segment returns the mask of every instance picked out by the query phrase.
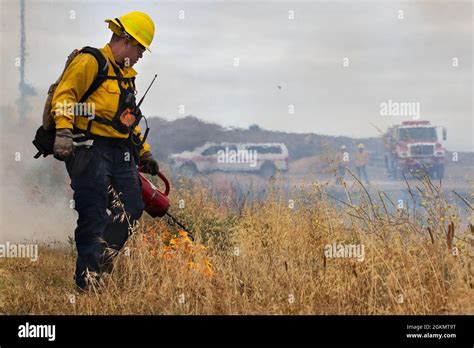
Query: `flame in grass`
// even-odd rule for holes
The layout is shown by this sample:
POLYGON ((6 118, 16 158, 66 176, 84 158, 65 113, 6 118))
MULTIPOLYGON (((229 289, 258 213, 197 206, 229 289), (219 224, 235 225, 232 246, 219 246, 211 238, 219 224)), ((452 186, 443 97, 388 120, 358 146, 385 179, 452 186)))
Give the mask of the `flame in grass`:
MULTIPOLYGON (((214 273, 210 262, 206 254, 207 249, 204 245, 193 242, 189 237, 187 232, 180 230, 177 235, 172 236, 169 231, 164 231, 161 236, 161 242, 163 245, 161 252, 159 252, 153 248, 151 252, 153 256, 161 257, 163 260, 176 262, 178 260, 184 260, 188 269, 195 271, 207 277, 212 277, 214 273)), ((151 238, 150 234, 145 234, 143 238, 146 243, 149 244, 156 245, 156 239, 151 238)))

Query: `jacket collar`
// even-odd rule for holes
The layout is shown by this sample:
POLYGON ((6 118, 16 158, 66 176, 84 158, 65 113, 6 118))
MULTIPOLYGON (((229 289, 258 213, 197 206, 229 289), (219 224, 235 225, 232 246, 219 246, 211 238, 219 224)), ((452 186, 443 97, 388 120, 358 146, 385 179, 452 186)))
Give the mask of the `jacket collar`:
POLYGON ((137 74, 136 70, 131 67, 120 67, 116 62, 109 44, 108 43, 103 47, 102 51, 110 62, 114 65, 118 67, 122 72, 124 77, 133 77, 137 75, 137 74))

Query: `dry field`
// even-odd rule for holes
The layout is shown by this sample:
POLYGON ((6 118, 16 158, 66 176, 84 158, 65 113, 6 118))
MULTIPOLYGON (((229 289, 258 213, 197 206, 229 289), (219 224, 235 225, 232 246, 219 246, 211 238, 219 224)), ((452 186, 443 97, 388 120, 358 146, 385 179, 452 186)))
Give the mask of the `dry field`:
MULTIPOLYGON (((397 209, 396 203, 379 191, 377 200, 360 187, 360 198, 355 202, 348 191, 344 204, 328 197, 323 185, 295 189, 294 195, 283 193, 279 178, 269 183, 266 198, 262 201, 234 201, 231 191, 219 197, 198 182, 182 182, 172 196, 173 211, 194 233, 196 241, 192 242, 183 232, 161 220, 144 216, 120 254, 113 272, 103 278, 103 283, 89 293, 77 293, 73 286, 75 251, 73 245, 40 245, 38 262, 17 258, 0 259, 0 314, 418 314, 474 314, 473 259, 469 244, 474 235, 471 224, 462 220, 458 207, 450 206, 444 196, 433 183, 425 182, 410 188, 410 195, 419 197, 422 203, 397 209), (358 246, 359 254, 327 253, 332 245, 358 246)), ((470 214, 469 202, 472 197, 466 197, 466 212, 470 214)))

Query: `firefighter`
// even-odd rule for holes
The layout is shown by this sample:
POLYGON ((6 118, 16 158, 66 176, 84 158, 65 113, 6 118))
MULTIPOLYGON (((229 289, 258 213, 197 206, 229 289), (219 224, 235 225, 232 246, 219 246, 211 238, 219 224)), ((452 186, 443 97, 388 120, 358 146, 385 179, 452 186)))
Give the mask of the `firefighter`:
POLYGON ((357 147, 358 149, 354 156, 355 160, 355 163, 359 180, 364 180, 366 184, 369 184, 366 167, 368 162, 368 154, 366 150, 365 152, 365 148, 364 144, 360 143, 359 143, 357 147))
POLYGON ((347 154, 345 145, 342 145, 339 149, 339 150, 336 154, 335 158, 335 162, 337 169, 337 174, 336 183, 342 185, 346 170, 346 166, 345 164, 346 160, 345 158, 347 154))
POLYGON ((99 50, 106 60, 105 71, 101 72, 97 58, 90 54, 81 53, 73 60, 64 72, 61 80, 54 94, 52 102, 56 133, 54 145, 54 157, 65 162, 74 192, 74 203, 78 216, 75 238, 78 255, 76 264, 75 279, 76 285, 83 290, 90 289, 91 279, 99 279, 102 272, 110 272, 112 267, 110 251, 121 249, 128 238, 130 227, 141 217, 144 207, 141 197, 141 183, 138 175, 137 164, 144 167, 142 171, 155 176, 160 169, 150 150, 150 145, 144 141, 138 122, 141 117, 140 109, 131 114, 128 96, 135 95, 135 81, 136 71, 132 68, 149 48, 154 36, 155 27, 153 21, 147 14, 140 12, 131 12, 119 18, 105 20, 112 32, 112 36, 109 43, 99 50), (85 104, 94 106, 94 114, 79 115, 67 108, 59 106, 71 103, 76 105, 100 73, 107 75, 100 85, 86 100, 85 104), (113 206, 111 188, 117 193, 121 204, 113 206), (88 140, 93 140, 92 146, 76 146, 88 140), (124 215, 119 219, 114 219, 114 215, 121 211, 124 215))

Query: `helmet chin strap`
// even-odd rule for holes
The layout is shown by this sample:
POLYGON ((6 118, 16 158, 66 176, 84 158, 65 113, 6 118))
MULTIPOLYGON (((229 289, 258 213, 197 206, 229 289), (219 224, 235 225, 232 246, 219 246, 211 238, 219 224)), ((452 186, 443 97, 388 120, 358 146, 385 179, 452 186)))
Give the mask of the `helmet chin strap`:
POLYGON ((124 37, 133 43, 134 42, 135 42, 143 48, 143 50, 147 49, 139 43, 134 37, 127 32, 125 28, 121 22, 119 18, 115 18, 115 20, 119 25, 122 30, 122 35, 120 36, 124 37))
MULTIPOLYGON (((115 18, 115 19, 121 28, 122 29, 122 33, 123 37, 124 37, 130 41, 134 40, 132 36, 125 30, 125 28, 119 19, 120 18, 115 18)), ((122 67, 125 65, 124 61, 123 61, 120 63, 116 62, 122 67)), ((126 56, 124 59, 127 58, 126 56)))
POLYGON ((115 18, 116 21, 119 25, 121 27, 123 36, 130 40, 131 39, 132 39, 131 35, 125 30, 125 28, 121 22, 118 18, 115 18))
POLYGON ((122 56, 121 52, 117 49, 120 49, 121 50, 120 46, 111 45, 112 49, 112 53, 114 57, 115 61, 115 63, 121 67, 123 67, 125 63, 124 62, 127 57, 123 57, 120 62, 117 58, 117 56, 122 56))

